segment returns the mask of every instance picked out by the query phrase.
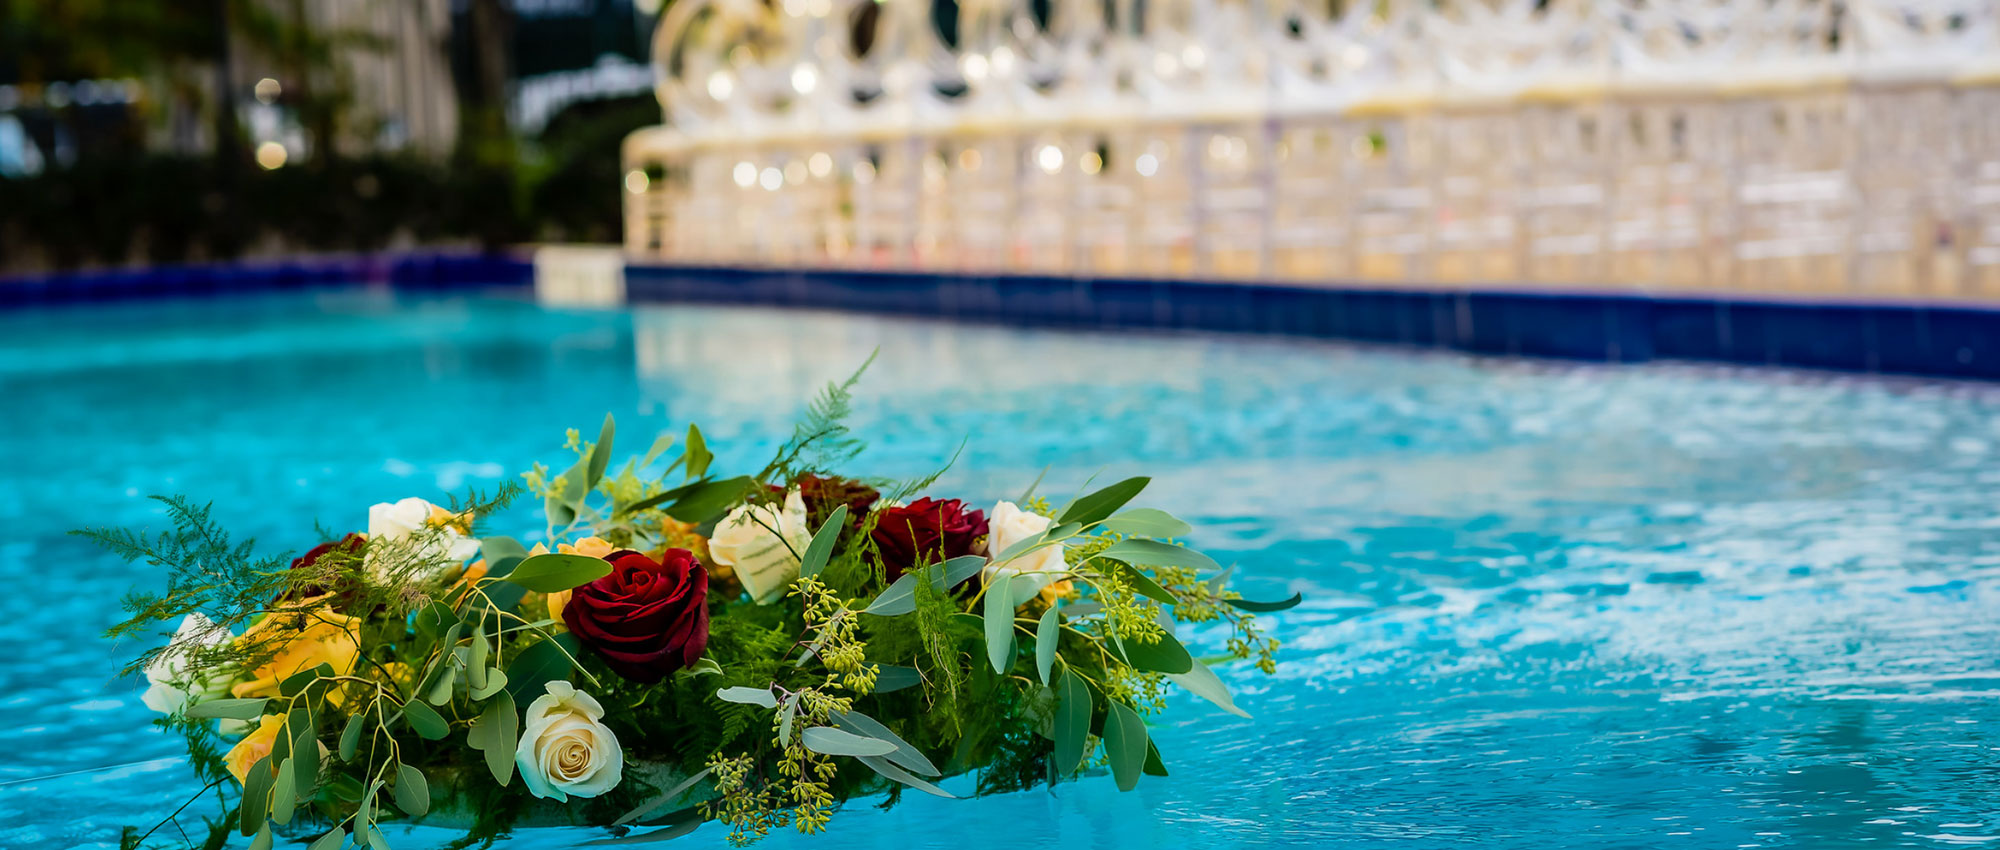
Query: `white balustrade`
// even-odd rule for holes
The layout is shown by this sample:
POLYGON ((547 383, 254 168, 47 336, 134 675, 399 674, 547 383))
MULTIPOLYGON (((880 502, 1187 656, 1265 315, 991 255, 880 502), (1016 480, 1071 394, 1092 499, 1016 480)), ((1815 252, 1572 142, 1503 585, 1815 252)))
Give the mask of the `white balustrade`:
POLYGON ((659 26, 654 59, 666 122, 626 140, 627 252, 639 261, 1238 279, 1637 287, 2000 297, 2000 0, 1221 0, 677 0, 659 26))

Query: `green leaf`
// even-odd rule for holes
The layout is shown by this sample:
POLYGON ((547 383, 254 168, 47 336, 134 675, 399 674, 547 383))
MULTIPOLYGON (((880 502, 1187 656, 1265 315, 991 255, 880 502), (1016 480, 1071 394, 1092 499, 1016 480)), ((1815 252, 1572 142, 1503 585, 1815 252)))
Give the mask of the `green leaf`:
POLYGON ((1116 542, 1097 555, 1136 566, 1168 566, 1189 568, 1199 570, 1219 570, 1220 566, 1211 558, 1193 549, 1153 540, 1139 539, 1127 539, 1116 542))
POLYGON ((779 736, 780 749, 789 748, 792 730, 798 711, 800 698, 796 693, 784 699, 780 715, 779 736))
POLYGON ((712 460, 713 456, 706 446, 705 441, 698 427, 690 422, 684 451, 686 480, 702 479, 712 460))
POLYGON ((642 469, 649 467, 668 449, 672 446, 675 440, 673 436, 666 432, 661 432, 636 467, 642 469))
POLYGON ((920 673, 914 668, 906 665, 878 665, 879 673, 872 693, 880 694, 905 689, 920 684, 922 680, 920 673))
POLYGON ((274 774, 271 808, 271 818, 280 825, 288 824, 296 807, 298 787, 292 778, 295 770, 293 763, 298 756, 294 755, 285 759, 274 774))
POLYGON ((479 717, 473 720, 466 737, 468 745, 483 752, 486 764, 498 784, 505 788, 514 774, 515 764, 514 757, 519 738, 519 719, 513 697, 503 690, 487 704, 479 717))
POLYGON ((1114 654, 1120 657, 1133 667, 1141 670, 1171 674, 1189 673, 1195 662, 1191 655, 1172 634, 1162 634, 1157 642, 1150 644, 1113 638, 1112 649, 1114 654))
POLYGON ((269 822, 260 825, 253 839, 248 846, 248 850, 271 850, 274 840, 269 822))
POLYGON ((313 683, 324 677, 330 677, 336 675, 330 664, 322 663, 317 666, 300 671, 284 679, 280 684, 280 694, 285 697, 292 697, 298 695, 313 683))
POLYGON ((831 727, 809 727, 801 733, 801 742, 806 748, 824 755, 857 757, 866 756, 886 756, 896 751, 896 744, 869 737, 862 736, 831 727))
POLYGON ((547 553, 530 557, 522 561, 504 580, 531 591, 554 593, 572 589, 608 575, 613 567, 605 560, 581 555, 557 553, 547 553))
POLYGON ((895 751, 884 756, 891 762, 913 773, 934 777, 940 776, 941 772, 916 748, 875 719, 858 711, 835 712, 829 715, 834 724, 844 731, 890 743, 895 751))
POLYGON ((1002 573, 998 580, 988 585, 984 599, 984 632, 989 660, 995 672, 1005 674, 1012 664, 1014 656, 1014 621, 1015 604, 1013 596, 1013 586, 1018 577, 1002 573))
POLYGON ((1146 775, 1164 777, 1169 775, 1155 742, 1149 738, 1147 746, 1147 753, 1142 772, 1146 775))
POLYGON ((275 773, 268 756, 260 760, 247 771, 244 780, 244 788, 239 807, 239 833, 246 836, 253 835, 266 820, 275 773))
POLYGON ((338 752, 340 759, 344 762, 352 762, 357 754, 359 742, 364 729, 364 717, 358 714, 350 717, 344 729, 340 739, 338 752))
POLYGON ((832 553, 837 540, 845 525, 849 508, 844 504, 836 507, 812 538, 802 558, 800 577, 810 577, 818 575, 824 568, 832 553))
POLYGON ((1270 602, 1264 602, 1240 599, 1226 600, 1227 604, 1239 609, 1259 613, 1267 613, 1283 611, 1299 605, 1302 601, 1302 594, 1296 593, 1287 599, 1270 602))
POLYGON ((288 716, 287 725, 291 738, 291 753, 295 756, 293 781, 297 784, 299 791, 310 791, 317 783, 320 764, 316 719, 309 704, 301 703, 288 716))
POLYGON ((420 736, 428 740, 441 740, 449 734, 449 724, 430 706, 419 700, 411 700, 404 705, 405 716, 410 721, 411 727, 420 736))
POLYGON ((487 684, 488 658, 491 647, 487 644, 483 615, 474 625, 473 632, 469 646, 469 653, 466 670, 468 685, 475 694, 486 689, 487 684))
POLYGON ((758 485, 746 475, 731 478, 699 483, 664 509, 666 514, 680 521, 702 526, 720 519, 758 485))
POLYGON ((430 805, 430 798, 427 781, 423 773, 416 768, 399 762, 397 766, 397 777, 393 792, 394 799, 398 808, 412 817, 420 817, 428 812, 430 805))
MULTIPOLYGON (((444 705, 450 701, 456 683, 457 667, 453 660, 456 656, 456 652, 439 657, 436 676, 431 680, 429 687, 424 690, 423 699, 434 705, 444 705)), ((417 699, 410 702, 416 703, 417 699)))
POLYGON ((472 688, 470 693, 471 698, 477 701, 487 700, 503 690, 508 682, 506 673, 496 667, 485 668, 485 676, 486 682, 483 686, 472 688))
POLYGON ((1126 563, 1114 560, 1109 562, 1114 564, 1119 575, 1141 595, 1166 605, 1176 605, 1179 600, 1150 577, 1126 563))
POLYGON ((185 715, 188 719, 213 719, 252 720, 262 716, 269 700, 262 698, 255 699, 218 699, 197 703, 187 709, 185 715))
POLYGON ((720 664, 708 657, 698 658, 694 665, 678 671, 675 675, 680 678, 691 678, 695 676, 720 674, 724 672, 720 664))
POLYGON ((1167 674, 1167 678, 1192 693, 1212 703, 1227 712, 1246 718, 1251 717, 1248 713, 1234 704, 1232 695, 1226 686, 1207 664, 1195 661, 1187 672, 1167 674))
POLYGON ((1025 504, 1029 502, 1040 485, 1051 467, 1046 464, 1044 468, 1016 501, 1020 504, 1025 504))
POLYGON ((640 820, 659 808, 678 799, 700 781, 711 773, 712 768, 705 768, 699 772, 689 777, 647 803, 628 812, 615 821, 613 826, 620 826, 640 820))
POLYGON ((692 833, 704 823, 703 817, 691 816, 678 823, 648 832, 628 834, 624 836, 603 838, 582 842, 579 846, 605 846, 652 843, 675 839, 692 833))
POLYGON ((954 795, 929 782, 912 775, 883 756, 865 756, 857 758, 862 763, 884 777, 939 797, 950 799, 957 799, 954 795))
POLYGON ((1036 629, 1036 662, 1040 680, 1046 685, 1051 683, 1052 666, 1056 658, 1059 639, 1059 614, 1056 608, 1050 607, 1041 617, 1036 629))
POLYGON ((390 846, 378 827, 371 823, 357 833, 372 850, 390 850, 390 846))
POLYGON ((725 701, 734 703, 760 706, 769 709, 776 709, 778 702, 770 690, 739 686, 720 689, 716 692, 716 696, 725 701))
POLYGON ((1151 479, 1144 477, 1134 477, 1113 484, 1079 498, 1058 518, 1059 523, 1075 523, 1085 527, 1106 519, 1145 488, 1151 479))
POLYGON ((448 606, 441 602, 434 601, 415 611, 412 619, 414 628, 422 643, 420 647, 425 650, 439 642, 452 626, 460 622, 457 614, 448 606))
MULTIPOLYGON (((607 467, 612 450, 615 429, 613 416, 608 412, 602 424, 598 441, 594 444, 590 453, 585 484, 587 488, 595 488, 607 467)), ((581 502, 582 498, 580 493, 576 501, 581 502)))
POLYGON ((942 564, 943 580, 933 580, 933 585, 941 590, 956 587, 984 570, 987 562, 985 558, 975 555, 968 555, 947 560, 942 564))
POLYGON ((346 841, 347 834, 344 828, 336 827, 314 841, 307 850, 340 850, 346 841))
POLYGON ((1055 747, 1054 756, 1057 775, 1062 778, 1073 774, 1081 764, 1093 709, 1093 698, 1088 686, 1078 674, 1066 667, 1058 680, 1057 693, 1058 698, 1054 723, 1055 747))
POLYGON ((590 486, 586 481, 588 457, 579 459, 558 477, 562 482, 560 495, 554 491, 554 482, 550 482, 552 488, 545 499, 545 514, 554 526, 566 526, 576 518, 576 507, 589 492, 590 486))
POLYGON ((502 577, 516 567, 519 562, 529 556, 529 550, 512 537, 494 536, 480 539, 480 557, 487 563, 487 575, 493 577, 502 577))
POLYGON ((1192 527, 1184 521, 1164 511, 1150 508, 1134 508, 1115 514, 1104 521, 1103 529, 1129 536, 1160 538, 1174 538, 1183 537, 1192 532, 1192 527))
POLYGON ((1110 702, 1110 709, 1104 725, 1104 739, 1107 754, 1116 783, 1121 791, 1129 791, 1136 787, 1146 761, 1149 738, 1145 723, 1132 708, 1114 700, 1110 702))
POLYGON ((507 690, 517 705, 530 702, 543 693, 547 682, 567 677, 573 667, 571 656, 581 648, 574 636, 566 632, 534 644, 517 653, 507 668, 507 690))

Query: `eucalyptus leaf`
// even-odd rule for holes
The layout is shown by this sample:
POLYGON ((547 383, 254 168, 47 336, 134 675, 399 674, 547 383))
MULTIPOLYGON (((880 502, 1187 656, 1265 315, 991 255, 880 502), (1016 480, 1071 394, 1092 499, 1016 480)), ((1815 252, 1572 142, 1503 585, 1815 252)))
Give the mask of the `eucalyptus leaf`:
POLYGON ((326 833, 309 845, 308 850, 340 850, 346 841, 347 835, 346 830, 341 827, 335 827, 334 829, 326 833))
POLYGON ((770 709, 776 709, 778 702, 770 690, 739 686, 720 689, 716 692, 716 696, 725 701, 742 704, 755 705, 770 709))
POLYGON ((1246 718, 1250 717, 1249 713, 1235 705, 1232 695, 1226 686, 1207 664, 1195 661, 1187 672, 1166 674, 1169 680, 1196 695, 1208 701, 1227 712, 1246 718))
POLYGON ((1112 650, 1133 667, 1141 670, 1171 674, 1189 673, 1195 662, 1191 655, 1171 633, 1161 635, 1157 641, 1151 644, 1114 638, 1112 650))
POLYGON ((552 524, 559 527, 569 525, 577 516, 576 506, 589 491, 590 485, 586 482, 588 457, 579 459, 559 476, 558 480, 562 481, 560 493, 556 492, 554 482, 550 482, 551 486, 545 499, 544 513, 552 524))
POLYGON ((421 737, 428 740, 441 740, 449 734, 449 724, 431 706, 417 700, 411 700, 404 705, 404 713, 414 731, 421 737))
POLYGON ((906 572, 874 599, 863 612, 880 616, 895 616, 909 613, 915 610, 914 592, 918 582, 922 580, 918 571, 906 572))
POLYGON ((1259 613, 1267 613, 1283 611, 1299 605, 1302 601, 1302 594, 1296 593, 1289 598, 1282 600, 1266 602, 1238 599, 1226 600, 1227 604, 1238 609, 1259 613))
POLYGON ((1146 761, 1149 739, 1145 723, 1133 709, 1113 699, 1110 703, 1104 726, 1105 748, 1115 781, 1121 791, 1129 791, 1136 787, 1146 761))
POLYGON ((397 777, 393 792, 393 797, 398 808, 412 817, 420 817, 428 812, 430 805, 430 798, 427 780, 421 771, 407 764, 397 763, 397 777))
POLYGON ((530 702, 544 692, 546 682, 566 678, 573 667, 572 655, 580 650, 580 645, 574 636, 566 632, 534 644, 516 654, 507 668, 507 690, 516 704, 530 702))
POLYGON ((480 617, 479 622, 475 623, 469 646, 470 652, 467 662, 466 672, 468 685, 475 694, 486 689, 487 683, 488 659, 490 648, 486 637, 484 617, 480 617))
POLYGON ((545 593, 555 593, 571 589, 603 577, 611 572, 612 566, 604 560, 576 554, 546 553, 524 559, 504 580, 529 590, 545 593))
POLYGON ((363 715, 357 714, 350 717, 344 729, 340 739, 338 752, 340 759, 344 762, 352 762, 357 754, 359 742, 365 726, 363 715))
POLYGON ((485 685, 471 688, 470 695, 476 701, 486 700, 503 691, 508 682, 507 674, 499 668, 484 668, 485 672, 485 685))
POLYGON ((732 478, 702 482, 690 488, 664 509, 665 513, 677 520, 701 526, 719 519, 757 486, 754 480, 745 475, 732 478))
POLYGON ((287 722, 287 729, 291 738, 291 752, 296 756, 293 760, 294 780, 300 792, 310 791, 317 783, 320 764, 317 736, 317 722, 309 703, 302 702, 290 712, 287 722))
POLYGON ((254 837, 248 846, 248 850, 271 850, 274 841, 274 837, 269 822, 260 825, 254 837))
POLYGON ((845 731, 887 742, 895 746, 895 751, 885 756, 888 760, 913 773, 933 777, 941 776, 941 772, 920 751, 875 719, 859 711, 837 712, 830 713, 830 718, 836 726, 845 731))
POLYGON ((299 756, 293 755, 282 762, 274 775, 270 817, 281 826, 289 823, 296 807, 298 786, 293 780, 294 767, 293 762, 299 756))
POLYGON ((857 759, 882 776, 936 796, 951 799, 957 799, 954 795, 931 783, 909 773, 883 756, 862 756, 857 759))
POLYGON ((255 763, 245 774, 243 793, 239 802, 239 833, 246 836, 254 835, 266 819, 276 773, 268 756, 255 763))
POLYGON ((612 826, 620 826, 640 820, 659 808, 678 799, 711 773, 712 768, 705 768, 658 796, 651 801, 626 813, 614 822, 612 826))
POLYGON ((984 631, 988 657, 995 672, 1005 674, 1012 665, 1015 647, 1014 636, 1014 621, 1015 602, 1013 596, 1013 587, 1016 582, 1016 576, 1004 574, 998 579, 988 585, 984 599, 984 631))
POLYGON ((700 816, 690 816, 681 822, 655 830, 616 837, 603 838, 582 842, 579 846, 606 846, 653 843, 675 839, 692 833, 705 822, 700 816))
POLYGON ((503 689, 486 704, 480 716, 473 720, 466 736, 467 745, 483 752, 486 764, 498 784, 504 788, 510 783, 515 767, 514 757, 519 737, 519 719, 513 697, 503 689))
POLYGON ((877 694, 891 692, 908 688, 920 684, 922 680, 919 671, 912 667, 899 665, 878 665, 878 678, 871 692, 877 694))
POLYGON ((956 587, 983 571, 987 563, 986 558, 976 555, 969 555, 950 559, 942 563, 943 582, 933 581, 934 586, 944 589, 956 587))
POLYGON ((1059 639, 1059 619, 1060 615, 1055 607, 1050 607, 1041 617, 1036 630, 1036 663, 1040 680, 1046 685, 1051 683, 1050 678, 1054 662, 1056 658, 1059 639))
POLYGON ((845 525, 849 508, 844 504, 835 508, 812 538, 802 558, 800 576, 805 577, 815 577, 823 570, 831 556, 837 540, 845 525))
POLYGON ((1158 538, 1179 538, 1191 533, 1192 527, 1184 521, 1164 511, 1151 508, 1134 508, 1117 513, 1104 521, 1101 527, 1126 536, 1158 538))
POLYGON ((688 480, 700 479, 704 476, 712 460, 713 456, 706 446, 704 438, 696 424, 690 423, 686 439, 686 447, 683 454, 685 461, 685 475, 688 480))
POLYGON ((1146 757, 1142 770, 1145 775, 1164 777, 1169 775, 1155 742, 1149 738, 1146 757))
POLYGON ((650 467, 662 454, 674 444, 675 439, 670 433, 660 432, 649 449, 636 466, 640 469, 650 467))
POLYGON ((779 739, 781 749, 790 747, 791 733, 798 710, 799 697, 796 693, 784 699, 780 718, 779 739))
POLYGON ((1132 585, 1138 593, 1164 605, 1176 605, 1179 600, 1150 577, 1134 567, 1119 561, 1109 561, 1116 566, 1116 570, 1121 578, 1132 585))
MULTIPOLYGON (((450 701, 456 683, 457 666, 449 661, 448 657, 440 659, 437 676, 433 679, 430 686, 423 695, 423 699, 434 705, 444 705, 450 701)), ((418 700, 412 699, 409 704, 419 704, 418 700)))
MULTIPOLYGON (((607 467, 612 450, 615 429, 613 416, 607 413, 600 430, 600 434, 589 455, 589 461, 585 483, 586 488, 594 488, 599 483, 607 467)), ((576 500, 580 505, 582 498, 580 493, 576 500)))
POLYGON ((1054 723, 1055 747, 1054 753, 1055 767, 1059 778, 1074 774, 1085 756, 1085 746, 1093 710, 1093 698, 1088 686, 1078 674, 1066 667, 1058 679, 1057 694, 1058 698, 1054 723))
POLYGON ((861 736, 832 727, 810 727, 801 732, 801 742, 806 748, 824 755, 857 757, 866 756, 886 756, 898 750, 895 744, 870 737, 861 736))
POLYGON ((328 664, 322 663, 311 668, 304 669, 285 678, 280 684, 281 696, 292 697, 301 693, 308 687, 322 678, 334 676, 336 671, 328 664))
POLYGON ((1106 519, 1143 490, 1151 479, 1144 477, 1136 477, 1123 480, 1081 497, 1068 507, 1058 519, 1060 523, 1075 523, 1081 526, 1088 526, 1106 519))
POLYGON ((480 539, 480 556, 487 564, 487 576, 503 577, 529 555, 529 550, 512 537, 502 536, 493 536, 480 539))
POLYGON ((1190 548, 1153 540, 1132 538, 1118 541, 1099 553, 1099 557, 1112 559, 1136 566, 1167 566, 1188 568, 1198 570, 1219 570, 1220 566, 1210 557, 1190 548))
POLYGON ((255 699, 220 699, 201 702, 190 706, 186 711, 185 716, 190 719, 214 719, 251 720, 258 718, 263 714, 269 700, 262 698, 255 699))

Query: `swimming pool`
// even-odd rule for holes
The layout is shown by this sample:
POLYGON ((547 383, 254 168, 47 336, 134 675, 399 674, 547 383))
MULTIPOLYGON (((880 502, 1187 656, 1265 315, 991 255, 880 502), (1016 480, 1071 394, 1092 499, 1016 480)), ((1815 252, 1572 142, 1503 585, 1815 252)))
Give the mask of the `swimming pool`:
MULTIPOLYGON (((1155 475, 1147 500, 1196 522, 1196 545, 1228 562, 1253 598, 1304 592, 1305 605, 1271 618, 1286 643, 1277 677, 1222 670, 1255 720, 1239 720, 1182 695, 1154 732, 1176 775, 1122 795, 1103 777, 1044 791, 958 802, 916 795, 888 812, 857 804, 827 837, 775 836, 764 847, 1070 846, 1212 848, 1470 844, 1486 847, 1945 845, 2000 837, 2000 522, 2000 390, 1974 385, 1863 380, 1777 371, 1556 365, 1239 337, 1051 332, 742 308, 639 307, 629 311, 553 311, 498 297, 427 297, 352 291, 0 312, 0 625, 0 847, 115 846, 120 824, 150 825, 195 790, 177 739, 149 728, 139 683, 110 676, 132 651, 98 639, 123 591, 155 580, 63 533, 82 524, 162 525, 149 492, 212 498, 219 518, 275 549, 311 545, 315 524, 362 526, 369 503, 492 483, 560 453, 562 432, 613 411, 627 435, 698 420, 725 468, 765 458, 812 390, 881 348, 856 407, 871 469, 917 475, 966 447, 937 489, 984 500, 1017 491, 1049 464, 1079 476, 1155 475)), ((524 831, 510 847, 571 846, 582 831, 524 831)), ((719 846, 723 830, 712 825, 672 846, 719 846)), ((450 835, 421 830, 398 846, 431 846, 450 835)))

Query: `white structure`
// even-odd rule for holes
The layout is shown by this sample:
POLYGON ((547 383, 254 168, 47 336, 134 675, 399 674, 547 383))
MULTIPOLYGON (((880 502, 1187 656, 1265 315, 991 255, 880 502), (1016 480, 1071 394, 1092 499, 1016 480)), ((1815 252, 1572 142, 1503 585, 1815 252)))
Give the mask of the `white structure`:
POLYGON ((958 0, 955 31, 939 33, 930 0, 677 0, 661 23, 654 52, 666 122, 626 141, 627 252, 639 261, 1187 277, 1605 286, 1997 297, 2000 284, 2000 0, 1458 0, 1312 3, 1270 0, 958 0))

